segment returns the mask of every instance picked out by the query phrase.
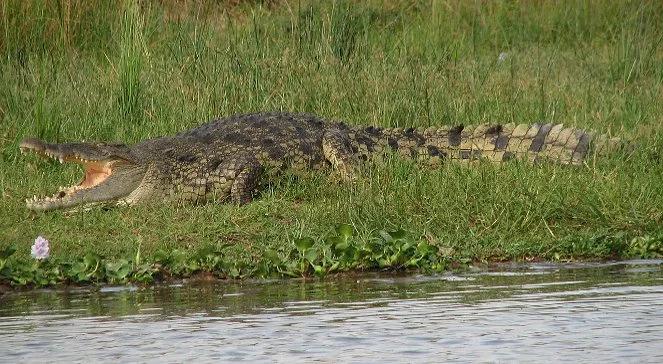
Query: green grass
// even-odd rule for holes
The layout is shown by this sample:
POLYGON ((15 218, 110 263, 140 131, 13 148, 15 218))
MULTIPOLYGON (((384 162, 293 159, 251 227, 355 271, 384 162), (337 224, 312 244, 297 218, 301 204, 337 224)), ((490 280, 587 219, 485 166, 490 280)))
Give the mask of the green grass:
POLYGON ((105 2, 95 7, 84 1, 38 1, 6 0, 0 6, 0 249, 16 245, 16 259, 28 259, 31 242, 39 233, 51 239, 53 257, 74 260, 92 253, 111 259, 130 259, 139 249, 145 259, 154 259, 162 251, 177 251, 189 257, 211 248, 250 275, 261 275, 257 267, 269 250, 289 261, 297 239, 311 237, 321 245, 340 223, 352 225, 356 244, 374 241, 379 230, 405 230, 412 241, 424 241, 437 248, 444 261, 523 259, 601 259, 658 254, 663 244, 663 105, 663 5, 656 1, 583 1, 503 2, 437 1, 236 2, 198 5, 193 2, 105 2), (397 158, 366 165, 357 184, 337 184, 324 173, 285 178, 272 184, 256 202, 242 207, 212 203, 202 206, 157 205, 73 213, 31 213, 24 208, 24 198, 47 193, 80 177, 77 168, 19 155, 17 145, 23 137, 40 137, 51 141, 96 140, 134 142, 183 130, 218 116, 262 110, 285 110, 312 113, 361 125, 412 126, 546 121, 588 128, 637 141, 636 155, 589 162, 586 167, 508 165, 448 166, 433 170, 397 158))

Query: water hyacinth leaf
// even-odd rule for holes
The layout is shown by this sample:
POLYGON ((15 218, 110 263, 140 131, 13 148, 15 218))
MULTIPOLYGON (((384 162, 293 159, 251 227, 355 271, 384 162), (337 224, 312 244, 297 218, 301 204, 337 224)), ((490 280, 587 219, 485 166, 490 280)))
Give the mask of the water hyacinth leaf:
POLYGON ((631 239, 628 245, 628 252, 631 256, 643 259, 660 258, 663 254, 663 237, 650 236, 646 235, 645 236, 637 237, 631 239))
POLYGON ((86 265, 84 261, 77 261, 70 267, 69 274, 69 278, 77 282, 85 282, 89 281, 94 272, 89 270, 88 266, 86 265))
POLYGON ((317 260, 319 255, 317 249, 313 248, 310 248, 306 250, 304 254, 305 259, 309 261, 312 264, 317 260))
POLYGON ((324 262, 330 262, 332 261, 333 253, 331 248, 329 247, 322 247, 320 253, 324 262))
POLYGON ((132 279, 142 283, 150 283, 154 281, 153 275, 155 272, 152 266, 148 263, 144 263, 136 267, 135 271, 132 275, 132 279))
POLYGON ((405 265, 405 266, 410 267, 414 267, 418 266, 418 264, 421 258, 411 258, 410 261, 409 259, 405 265))
POLYGON ((304 251, 312 247, 314 243, 313 239, 309 237, 305 237, 305 238, 296 239, 294 242, 295 246, 296 246, 300 253, 304 253, 304 251))
POLYGON ((338 257, 342 262, 347 263, 351 261, 354 261, 359 259, 359 252, 354 246, 350 245, 342 251, 339 251, 339 255, 338 257))
POLYGON ((408 241, 406 241, 400 246, 400 250, 403 251, 407 251, 411 248, 413 247, 413 243, 408 241))
POLYGON ((325 240, 325 243, 333 248, 335 252, 340 253, 341 253, 346 250, 349 246, 349 242, 344 238, 339 236, 335 236, 325 240))
POLYGON ((171 260, 175 263, 179 263, 183 262, 186 258, 186 253, 181 250, 177 249, 174 249, 169 256, 171 260))
POLYGON ((176 249, 171 252, 168 258, 168 262, 172 271, 175 272, 188 272, 192 271, 196 269, 197 265, 195 261, 191 261, 187 262, 186 255, 183 251, 176 249))
POLYGON ((383 252, 382 247, 383 249, 384 242, 377 241, 373 241, 365 244, 363 248, 368 251, 372 253, 381 253, 383 252))
POLYGON ((353 236, 354 230, 352 226, 348 224, 340 224, 337 228, 336 230, 337 234, 345 240, 346 240, 350 237, 353 236))
POLYGON ((322 241, 325 246, 329 246, 333 247, 337 244, 345 240, 338 236, 331 236, 333 237, 329 237, 322 241))
POLYGON ((6 261, 4 260, 0 260, 0 277, 4 278, 8 278, 12 276, 13 271, 12 271, 11 267, 6 265, 6 261))
POLYGON ((345 252, 350 246, 348 242, 338 242, 334 247, 334 249, 338 252, 345 252))
POLYGON ((156 251, 154 255, 154 258, 155 262, 159 263, 166 264, 169 262, 170 255, 169 253, 165 251, 160 249, 161 250, 156 251))
POLYGON ((286 269, 284 273, 291 276, 295 277, 298 276, 299 268, 298 270, 299 262, 297 261, 291 261, 286 264, 286 269))
POLYGON ((16 252, 16 250, 15 246, 10 246, 0 250, 0 260, 6 260, 16 252))
POLYGON ((50 272, 51 276, 58 277, 58 280, 61 280, 63 276, 64 272, 62 270, 59 266, 53 266, 50 270, 50 272))
POLYGON ((214 247, 209 245, 208 245, 204 247, 200 249, 199 249, 196 255, 199 259, 204 259, 214 255, 217 253, 214 247))
POLYGON ((429 244, 423 241, 417 245, 417 249, 418 253, 423 254, 421 255, 426 255, 432 252, 433 251, 433 247, 429 244))
POLYGON ((86 254, 83 260, 84 265, 86 270, 93 269, 91 270, 96 270, 98 267, 100 263, 101 259, 98 255, 91 253, 87 253, 89 254, 86 254))
POLYGON ((315 265, 313 266, 314 272, 314 274, 318 276, 324 276, 326 272, 325 271, 324 267, 323 267, 319 265, 315 265))
POLYGON ((405 238, 406 234, 406 232, 402 229, 397 229, 399 230, 389 232, 388 234, 394 239, 397 240, 405 238))
POLYGON ((213 254, 208 254, 198 259, 199 262, 201 267, 204 267, 204 269, 212 271, 213 270, 218 266, 222 265, 222 258, 218 255, 215 253, 211 253, 213 254))
POLYGON ((279 255, 275 250, 269 249, 265 251, 264 256, 268 261, 275 265, 279 265, 282 261, 279 255))
POLYGON ((78 261, 74 263, 73 263, 70 268, 70 272, 74 275, 77 275, 86 271, 88 269, 87 268, 86 264, 82 261, 78 261))
POLYGON ((200 265, 197 261, 191 260, 193 261, 184 261, 184 263, 182 265, 183 269, 186 273, 190 273, 196 271, 200 269, 200 265))
POLYGON ((387 231, 383 230, 379 230, 379 232, 378 233, 383 240, 388 243, 393 241, 393 237, 387 231))
POLYGON ((125 259, 120 259, 115 262, 110 262, 106 263, 106 270, 112 278, 119 279, 117 280, 122 280, 126 278, 132 270, 130 263, 125 259))

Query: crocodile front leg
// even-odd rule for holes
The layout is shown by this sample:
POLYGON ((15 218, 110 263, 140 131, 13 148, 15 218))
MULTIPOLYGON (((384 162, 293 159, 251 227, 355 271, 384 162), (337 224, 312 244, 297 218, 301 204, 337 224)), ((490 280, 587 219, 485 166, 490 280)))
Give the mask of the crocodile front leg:
POLYGON ((347 134, 338 127, 332 127, 323 133, 322 144, 323 153, 326 159, 330 162, 332 166, 339 174, 342 179, 346 181, 352 181, 357 177, 353 166, 354 162, 353 153, 350 140, 347 134))
POLYGON ((232 202, 241 205, 251 202, 254 194, 259 186, 260 178, 263 172, 263 168, 260 163, 254 160, 251 160, 241 164, 231 185, 230 196, 232 202))
POLYGON ((176 176, 171 182, 174 199, 183 202, 203 203, 210 200, 221 201, 230 200, 235 203, 242 204, 250 202, 257 187, 264 168, 257 160, 250 156, 241 155, 237 156, 217 155, 209 158, 202 158, 195 163, 188 165, 180 165, 175 174, 176 176))

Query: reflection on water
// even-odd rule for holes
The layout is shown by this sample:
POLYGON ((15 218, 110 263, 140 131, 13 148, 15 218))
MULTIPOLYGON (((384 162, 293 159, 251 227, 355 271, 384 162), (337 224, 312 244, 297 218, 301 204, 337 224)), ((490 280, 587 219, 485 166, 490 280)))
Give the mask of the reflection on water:
POLYGON ((86 361, 179 362, 192 359, 208 360, 363 362, 389 361, 490 361, 549 362, 554 361, 663 362, 663 262, 651 260, 610 264, 562 266, 551 265, 503 266, 497 269, 453 275, 397 277, 374 275, 320 282, 290 281, 182 284, 144 288, 128 287, 107 287, 95 290, 73 289, 62 291, 11 292, 0 298, 0 362, 86 361))

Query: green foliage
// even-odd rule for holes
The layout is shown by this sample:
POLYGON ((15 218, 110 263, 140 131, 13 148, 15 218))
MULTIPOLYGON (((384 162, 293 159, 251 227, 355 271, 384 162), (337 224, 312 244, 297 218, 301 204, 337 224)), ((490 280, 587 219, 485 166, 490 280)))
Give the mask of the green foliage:
POLYGON ((276 252, 270 251, 266 258, 275 267, 277 272, 290 276, 305 276, 311 274, 322 277, 330 273, 360 270, 399 270, 415 268, 425 271, 429 270, 440 271, 446 267, 446 258, 438 255, 438 249, 424 241, 413 240, 401 229, 394 231, 378 230, 369 241, 356 240, 353 228, 347 224, 342 224, 337 227, 332 235, 317 241, 310 237, 301 238, 293 241, 294 246, 287 255, 287 259, 282 259, 276 252))
MULTIPOLYGON (((44 261, 26 260, 15 256, 16 249, 11 246, 0 251, 0 283, 7 283, 18 286, 45 286, 65 283, 86 284, 125 284, 129 282, 147 284, 170 277, 185 278, 207 273, 222 279, 237 279, 253 277, 322 277, 334 273, 371 270, 392 271, 414 270, 431 273, 469 264, 473 261, 463 253, 450 255, 436 245, 421 239, 415 239, 403 229, 374 231, 368 239, 358 239, 355 229, 350 224, 340 224, 329 235, 318 238, 304 237, 292 240, 289 247, 283 253, 269 248, 251 264, 231 260, 224 251, 228 246, 206 246, 194 252, 188 252, 177 249, 171 251, 159 250, 152 256, 143 261, 138 250, 132 258, 109 259, 90 252, 82 258, 70 260, 51 257, 44 261)), ((663 258, 663 237, 640 236, 631 238, 624 231, 613 234, 601 234, 588 238, 563 240, 553 249, 541 254, 543 258, 559 260, 619 258, 663 258)))
POLYGON ((663 234, 656 236, 647 236, 635 237, 630 240, 628 246, 628 255, 634 257, 646 259, 657 258, 663 258, 663 234))
POLYGON ((0 277, 2 277, 6 278, 10 276, 11 272, 11 268, 7 264, 8 259, 16 252, 16 248, 12 246, 10 246, 0 250, 0 277))
POLYGON ((97 281, 103 277, 104 269, 106 265, 102 263, 101 257, 92 253, 87 253, 82 260, 78 260, 72 263, 68 264, 69 268, 70 278, 74 283, 85 283, 97 281))
POLYGON ((424 271, 443 271, 451 257, 440 256, 437 248, 425 242, 411 239, 404 230, 387 231, 381 230, 366 244, 354 239, 355 234, 351 225, 341 224, 334 230, 334 234, 323 239, 303 238, 293 240, 291 249, 285 257, 273 250, 268 250, 252 268, 237 262, 230 263, 224 255, 221 247, 205 247, 192 254, 176 249, 169 252, 159 250, 149 261, 141 262, 139 252, 131 259, 107 259, 91 253, 82 258, 69 261, 52 257, 42 262, 20 259, 11 259, 15 251, 9 247, 0 252, 0 281, 20 286, 44 286, 65 283, 87 284, 94 283, 125 284, 129 282, 150 283, 159 277, 190 277, 195 274, 207 272, 221 278, 235 279, 249 277, 304 277, 312 275, 323 277, 329 273, 362 270, 392 270, 417 269, 424 271))

